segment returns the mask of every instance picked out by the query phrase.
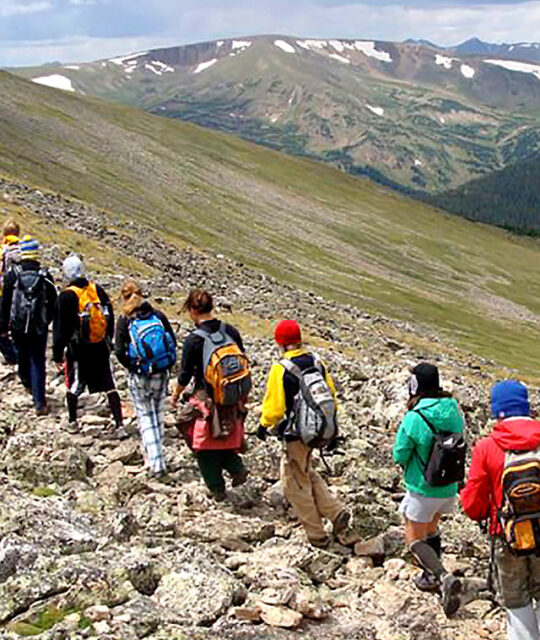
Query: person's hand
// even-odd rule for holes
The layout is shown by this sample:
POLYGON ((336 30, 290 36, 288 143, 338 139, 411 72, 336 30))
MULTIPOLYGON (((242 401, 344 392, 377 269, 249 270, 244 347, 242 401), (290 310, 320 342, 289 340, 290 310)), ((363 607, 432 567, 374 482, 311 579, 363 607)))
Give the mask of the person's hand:
POLYGON ((62 360, 56 363, 57 370, 59 373, 63 373, 65 369, 65 360, 62 360))
POLYGON ((268 432, 266 428, 261 425, 260 424, 256 433, 257 438, 258 438, 262 441, 266 441, 268 434, 268 432))

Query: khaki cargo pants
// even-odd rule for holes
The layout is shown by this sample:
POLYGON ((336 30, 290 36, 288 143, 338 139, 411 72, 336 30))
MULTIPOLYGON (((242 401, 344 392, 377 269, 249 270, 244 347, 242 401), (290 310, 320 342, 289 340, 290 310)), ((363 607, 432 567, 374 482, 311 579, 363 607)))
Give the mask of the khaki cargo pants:
POLYGON ((323 525, 323 518, 327 518, 333 523, 344 507, 330 492, 326 484, 318 472, 312 468, 311 460, 312 450, 299 441, 285 443, 285 448, 281 463, 281 482, 285 496, 292 506, 299 518, 310 541, 316 542, 325 538, 326 534, 323 525))
POLYGON ((502 542, 498 541, 495 556, 497 572, 497 584, 499 593, 503 606, 509 609, 521 608, 529 605, 533 599, 540 603, 540 558, 535 556, 516 557, 504 546, 502 542))

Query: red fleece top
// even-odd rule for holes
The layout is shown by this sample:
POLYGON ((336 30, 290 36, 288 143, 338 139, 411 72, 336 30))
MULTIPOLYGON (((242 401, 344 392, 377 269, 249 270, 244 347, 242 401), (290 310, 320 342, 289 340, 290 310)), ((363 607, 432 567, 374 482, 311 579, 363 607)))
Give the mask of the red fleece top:
POLYGON ((500 533, 500 527, 497 521, 497 511, 502 505, 502 489, 501 484, 505 455, 505 450, 522 451, 534 450, 540 446, 540 421, 524 417, 503 419, 497 423, 492 433, 478 442, 473 451, 472 460, 466 485, 460 495, 462 506, 469 517, 474 520, 481 521, 489 517, 490 525, 490 533, 494 535, 500 533))

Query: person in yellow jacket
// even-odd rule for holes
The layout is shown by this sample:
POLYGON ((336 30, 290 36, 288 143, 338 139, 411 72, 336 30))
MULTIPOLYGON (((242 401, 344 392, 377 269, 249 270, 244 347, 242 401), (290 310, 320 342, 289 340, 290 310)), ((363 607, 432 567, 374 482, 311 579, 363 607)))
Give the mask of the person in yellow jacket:
MULTIPOLYGON (((268 379, 257 436, 262 440, 266 440, 269 430, 276 434, 283 443, 284 452, 281 463, 280 478, 284 494, 296 512, 303 526, 309 542, 316 547, 326 547, 332 539, 325 530, 322 518, 326 518, 333 524, 332 535, 337 539, 348 527, 350 514, 339 500, 331 493, 322 477, 312 466, 311 456, 313 451, 296 437, 285 432, 299 389, 299 379, 286 369, 281 362, 273 363, 268 379)), ((283 358, 290 360, 302 370, 314 367, 316 362, 314 356, 302 346, 301 330, 297 322, 292 320, 284 320, 278 324, 275 330, 274 337, 283 354, 283 358)), ((327 384, 335 398, 336 394, 333 381, 327 370, 323 367, 327 384)))
MULTIPOLYGON (((2 237, 0 243, 0 306, 3 294, 4 282, 9 271, 18 261, 20 257, 20 226, 14 219, 9 219, 3 224, 2 231, 2 237)), ((13 341, 9 335, 0 335, 0 352, 7 364, 14 365, 18 363, 18 353, 13 341)))

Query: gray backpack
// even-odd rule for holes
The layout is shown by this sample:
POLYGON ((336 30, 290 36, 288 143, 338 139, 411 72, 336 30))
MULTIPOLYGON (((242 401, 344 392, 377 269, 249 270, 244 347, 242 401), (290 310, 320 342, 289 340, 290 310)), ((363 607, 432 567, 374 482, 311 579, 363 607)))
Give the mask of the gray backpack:
POLYGON ((299 385, 299 390, 295 398, 294 407, 285 430, 285 435, 293 435, 310 448, 323 448, 335 440, 338 434, 337 415, 337 406, 331 390, 326 381, 322 365, 314 357, 314 366, 303 370, 290 360, 286 359, 281 360, 282 367, 298 379, 299 385))

